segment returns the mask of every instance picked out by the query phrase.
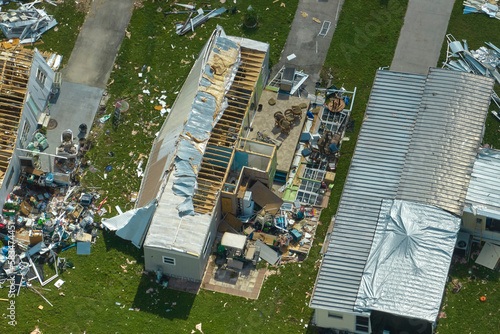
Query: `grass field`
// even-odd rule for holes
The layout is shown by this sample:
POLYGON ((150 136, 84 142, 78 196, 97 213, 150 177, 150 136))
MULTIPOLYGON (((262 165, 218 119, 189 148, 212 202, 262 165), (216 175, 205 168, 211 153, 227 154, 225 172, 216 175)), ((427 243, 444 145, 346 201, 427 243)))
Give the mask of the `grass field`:
MULTIPOLYGON (((200 322, 204 333, 316 333, 310 323, 313 312, 308 306, 320 259, 319 253, 331 216, 335 213, 352 155, 376 69, 381 66, 390 65, 408 1, 389 1, 387 7, 380 6, 378 2, 353 0, 345 2, 326 62, 323 77, 326 82, 329 72, 333 77, 333 83, 351 89, 357 86, 358 92, 353 113, 355 131, 343 145, 334 188, 329 208, 323 211, 315 242, 308 259, 301 264, 291 264, 280 268, 280 273, 270 276, 265 282, 258 300, 249 300, 202 290, 197 296, 157 287, 152 276, 143 274, 142 251, 110 234, 104 232, 93 247, 91 256, 77 256, 74 247, 60 254, 73 262, 76 267, 60 275, 66 282, 59 291, 50 283, 50 291, 41 291, 55 305, 51 308, 40 296, 24 289, 16 300, 17 327, 11 329, 6 320, 0 323, 0 332, 27 333, 37 325, 45 333, 190 333, 200 322), (145 293, 152 286, 154 293, 145 293)), ((228 34, 244 36, 271 43, 271 66, 279 60, 298 1, 282 1, 274 3, 262 0, 238 1, 238 9, 244 9, 249 3, 261 13, 261 22, 257 30, 246 30, 241 27, 241 15, 227 13, 184 37, 178 37, 173 30, 174 21, 184 19, 184 15, 164 17, 158 9, 166 10, 164 2, 143 2, 144 7, 135 10, 128 30, 130 37, 124 39, 110 81, 108 110, 112 110, 112 103, 125 98, 131 107, 117 127, 113 127, 110 121, 103 126, 93 128, 96 146, 88 155, 90 162, 98 171, 84 175, 84 184, 101 187, 108 192, 108 202, 113 206, 120 205, 123 210, 132 208, 127 198, 129 193, 138 189, 141 180, 134 175, 141 154, 148 155, 153 138, 162 121, 150 100, 165 94, 167 103, 172 104, 197 54, 216 24, 222 25, 228 34), (107 164, 115 167, 106 180, 100 179, 107 164), (142 92, 147 88, 151 95, 142 92)), ((210 1, 215 5, 220 5, 219 1, 210 1)))

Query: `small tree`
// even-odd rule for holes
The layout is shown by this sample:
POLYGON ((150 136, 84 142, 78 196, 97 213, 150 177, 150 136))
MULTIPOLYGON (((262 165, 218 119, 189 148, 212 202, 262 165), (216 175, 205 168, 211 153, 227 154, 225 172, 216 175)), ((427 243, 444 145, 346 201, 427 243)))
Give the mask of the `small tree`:
POLYGON ((250 28, 255 28, 258 24, 258 22, 259 18, 257 13, 250 5, 244 13, 243 18, 243 23, 245 27, 250 28))

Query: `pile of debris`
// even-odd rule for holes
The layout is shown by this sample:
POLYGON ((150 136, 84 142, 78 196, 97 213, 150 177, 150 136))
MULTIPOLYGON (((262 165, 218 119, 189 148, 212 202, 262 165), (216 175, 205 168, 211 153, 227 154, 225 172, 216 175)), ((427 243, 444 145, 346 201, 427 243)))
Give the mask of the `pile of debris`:
POLYGON ((10 10, 7 12, 0 12, 0 28, 7 39, 19 39, 21 44, 36 42, 41 36, 44 33, 57 25, 57 22, 53 16, 46 13, 44 9, 39 9, 34 6, 43 1, 35 1, 27 4, 20 3, 19 8, 15 10, 10 10))
MULTIPOLYGON (((494 79, 500 85, 500 74, 498 70, 500 63, 500 49, 491 42, 484 42, 489 48, 483 46, 476 50, 469 50, 466 40, 458 41, 450 34, 446 36, 448 41, 447 54, 447 58, 442 67, 446 67, 452 70, 466 72, 489 77, 494 79)), ((494 91, 491 96, 493 101, 500 109, 500 98, 494 91)), ((500 114, 496 111, 492 111, 493 115, 500 120, 500 114)))
MULTIPOLYGON (((97 201, 101 195, 97 193, 84 193, 64 180, 51 173, 46 173, 29 167, 25 167, 17 185, 9 195, 4 207, 0 223, 0 236, 4 242, 4 246, 0 255, 0 286, 14 280, 17 294, 21 287, 27 287, 40 294, 32 285, 32 281, 37 281, 44 286, 56 279, 61 271, 74 265, 57 254, 69 248, 76 246, 76 253, 82 255, 90 254, 91 246, 98 234, 97 225, 94 221, 94 216, 103 214, 107 211, 102 208, 105 201, 101 201, 98 206, 97 201), (50 277, 44 277, 44 267, 55 274, 50 277)), ((56 287, 62 285, 65 281, 57 280, 56 287)))
POLYGON ((498 0, 467 0, 463 1, 464 7, 463 14, 478 13, 484 13, 492 18, 500 19, 499 9, 498 4, 498 0))
POLYGON ((500 75, 496 68, 500 63, 500 48, 489 42, 484 43, 491 48, 481 47, 477 50, 469 50, 467 43, 464 39, 462 42, 456 40, 451 34, 446 35, 448 42, 447 59, 443 66, 453 70, 473 73, 494 78, 500 84, 500 75))
POLYGON ((311 247, 319 220, 320 211, 310 206, 305 206, 298 203, 286 203, 259 181, 247 190, 241 204, 243 209, 238 216, 228 213, 224 216, 218 232, 228 232, 240 234, 243 239, 248 239, 248 244, 242 243, 246 247, 240 247, 242 252, 238 257, 240 262, 251 262, 256 263, 260 253, 268 254, 267 259, 261 255, 260 256, 272 265, 277 265, 281 263, 299 261, 299 254, 302 259, 307 256, 311 247), (247 249, 251 249, 250 253, 243 253, 247 249))
MULTIPOLYGON (((194 31, 195 28, 201 25, 210 19, 218 16, 224 13, 227 10, 223 7, 218 9, 210 10, 212 9, 204 10, 200 7, 197 11, 194 5, 174 3, 176 5, 183 7, 188 10, 179 11, 175 8, 169 12, 165 12, 165 15, 176 14, 189 14, 188 18, 182 23, 176 24, 176 33, 181 36, 191 31, 195 32, 194 31), (198 14, 193 18, 193 14, 198 14)), ((207 6, 210 7, 210 5, 207 6)))

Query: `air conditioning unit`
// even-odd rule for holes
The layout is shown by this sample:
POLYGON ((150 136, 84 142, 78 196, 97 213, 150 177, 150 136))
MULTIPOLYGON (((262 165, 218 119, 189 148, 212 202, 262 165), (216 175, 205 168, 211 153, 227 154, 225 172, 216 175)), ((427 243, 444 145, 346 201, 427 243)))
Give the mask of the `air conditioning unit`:
POLYGON ((455 248, 457 249, 466 250, 468 249, 471 237, 471 234, 463 231, 459 231, 458 234, 456 243, 455 248))

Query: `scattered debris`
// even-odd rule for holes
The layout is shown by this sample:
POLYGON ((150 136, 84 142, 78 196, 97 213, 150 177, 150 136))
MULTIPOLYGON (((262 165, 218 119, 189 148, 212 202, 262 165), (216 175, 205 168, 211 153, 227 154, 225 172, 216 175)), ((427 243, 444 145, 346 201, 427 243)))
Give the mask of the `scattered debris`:
MULTIPOLYGON (((176 33, 181 36, 192 30, 194 33, 194 29, 209 20, 209 19, 220 15, 227 10, 223 6, 222 8, 211 10, 206 16, 201 8, 197 11, 198 15, 191 19, 192 12, 184 24, 176 24, 176 33)), ((168 14, 170 13, 165 13, 168 14)))
POLYGON ((44 9, 39 9, 34 6, 42 2, 43 1, 36 1, 26 4, 20 3, 18 10, 10 10, 7 12, 0 12, 0 28, 7 39, 19 38, 21 44, 36 42, 41 36, 44 33, 57 25, 57 22, 53 16, 46 13, 44 9))
POLYGON ((463 14, 478 13, 483 13, 487 15, 492 18, 500 19, 499 9, 498 4, 498 0, 466 0, 462 2, 464 6, 463 14))
MULTIPOLYGON (((500 48, 489 42, 484 42, 489 48, 483 46, 476 50, 469 50, 467 43, 464 39, 462 42, 456 40, 453 35, 449 34, 446 37, 448 42, 447 51, 447 57, 442 66, 452 70, 466 72, 489 77, 494 79, 500 85, 500 74, 497 68, 500 64, 500 48)), ((491 96, 491 98, 498 108, 500 108, 500 98, 494 91, 491 96)), ((500 121, 500 117, 497 111, 491 110, 492 114, 500 121)))
POLYGON ((331 25, 331 22, 329 21, 324 21, 321 29, 319 35, 318 33, 318 37, 323 37, 323 38, 327 35, 331 25))
POLYGON ((111 115, 112 114, 107 114, 109 115, 106 115, 102 117, 98 120, 100 123, 104 123, 110 119, 111 115))
POLYGON ((55 287, 60 288, 65 282, 64 280, 60 279, 58 279, 54 284, 55 287))

